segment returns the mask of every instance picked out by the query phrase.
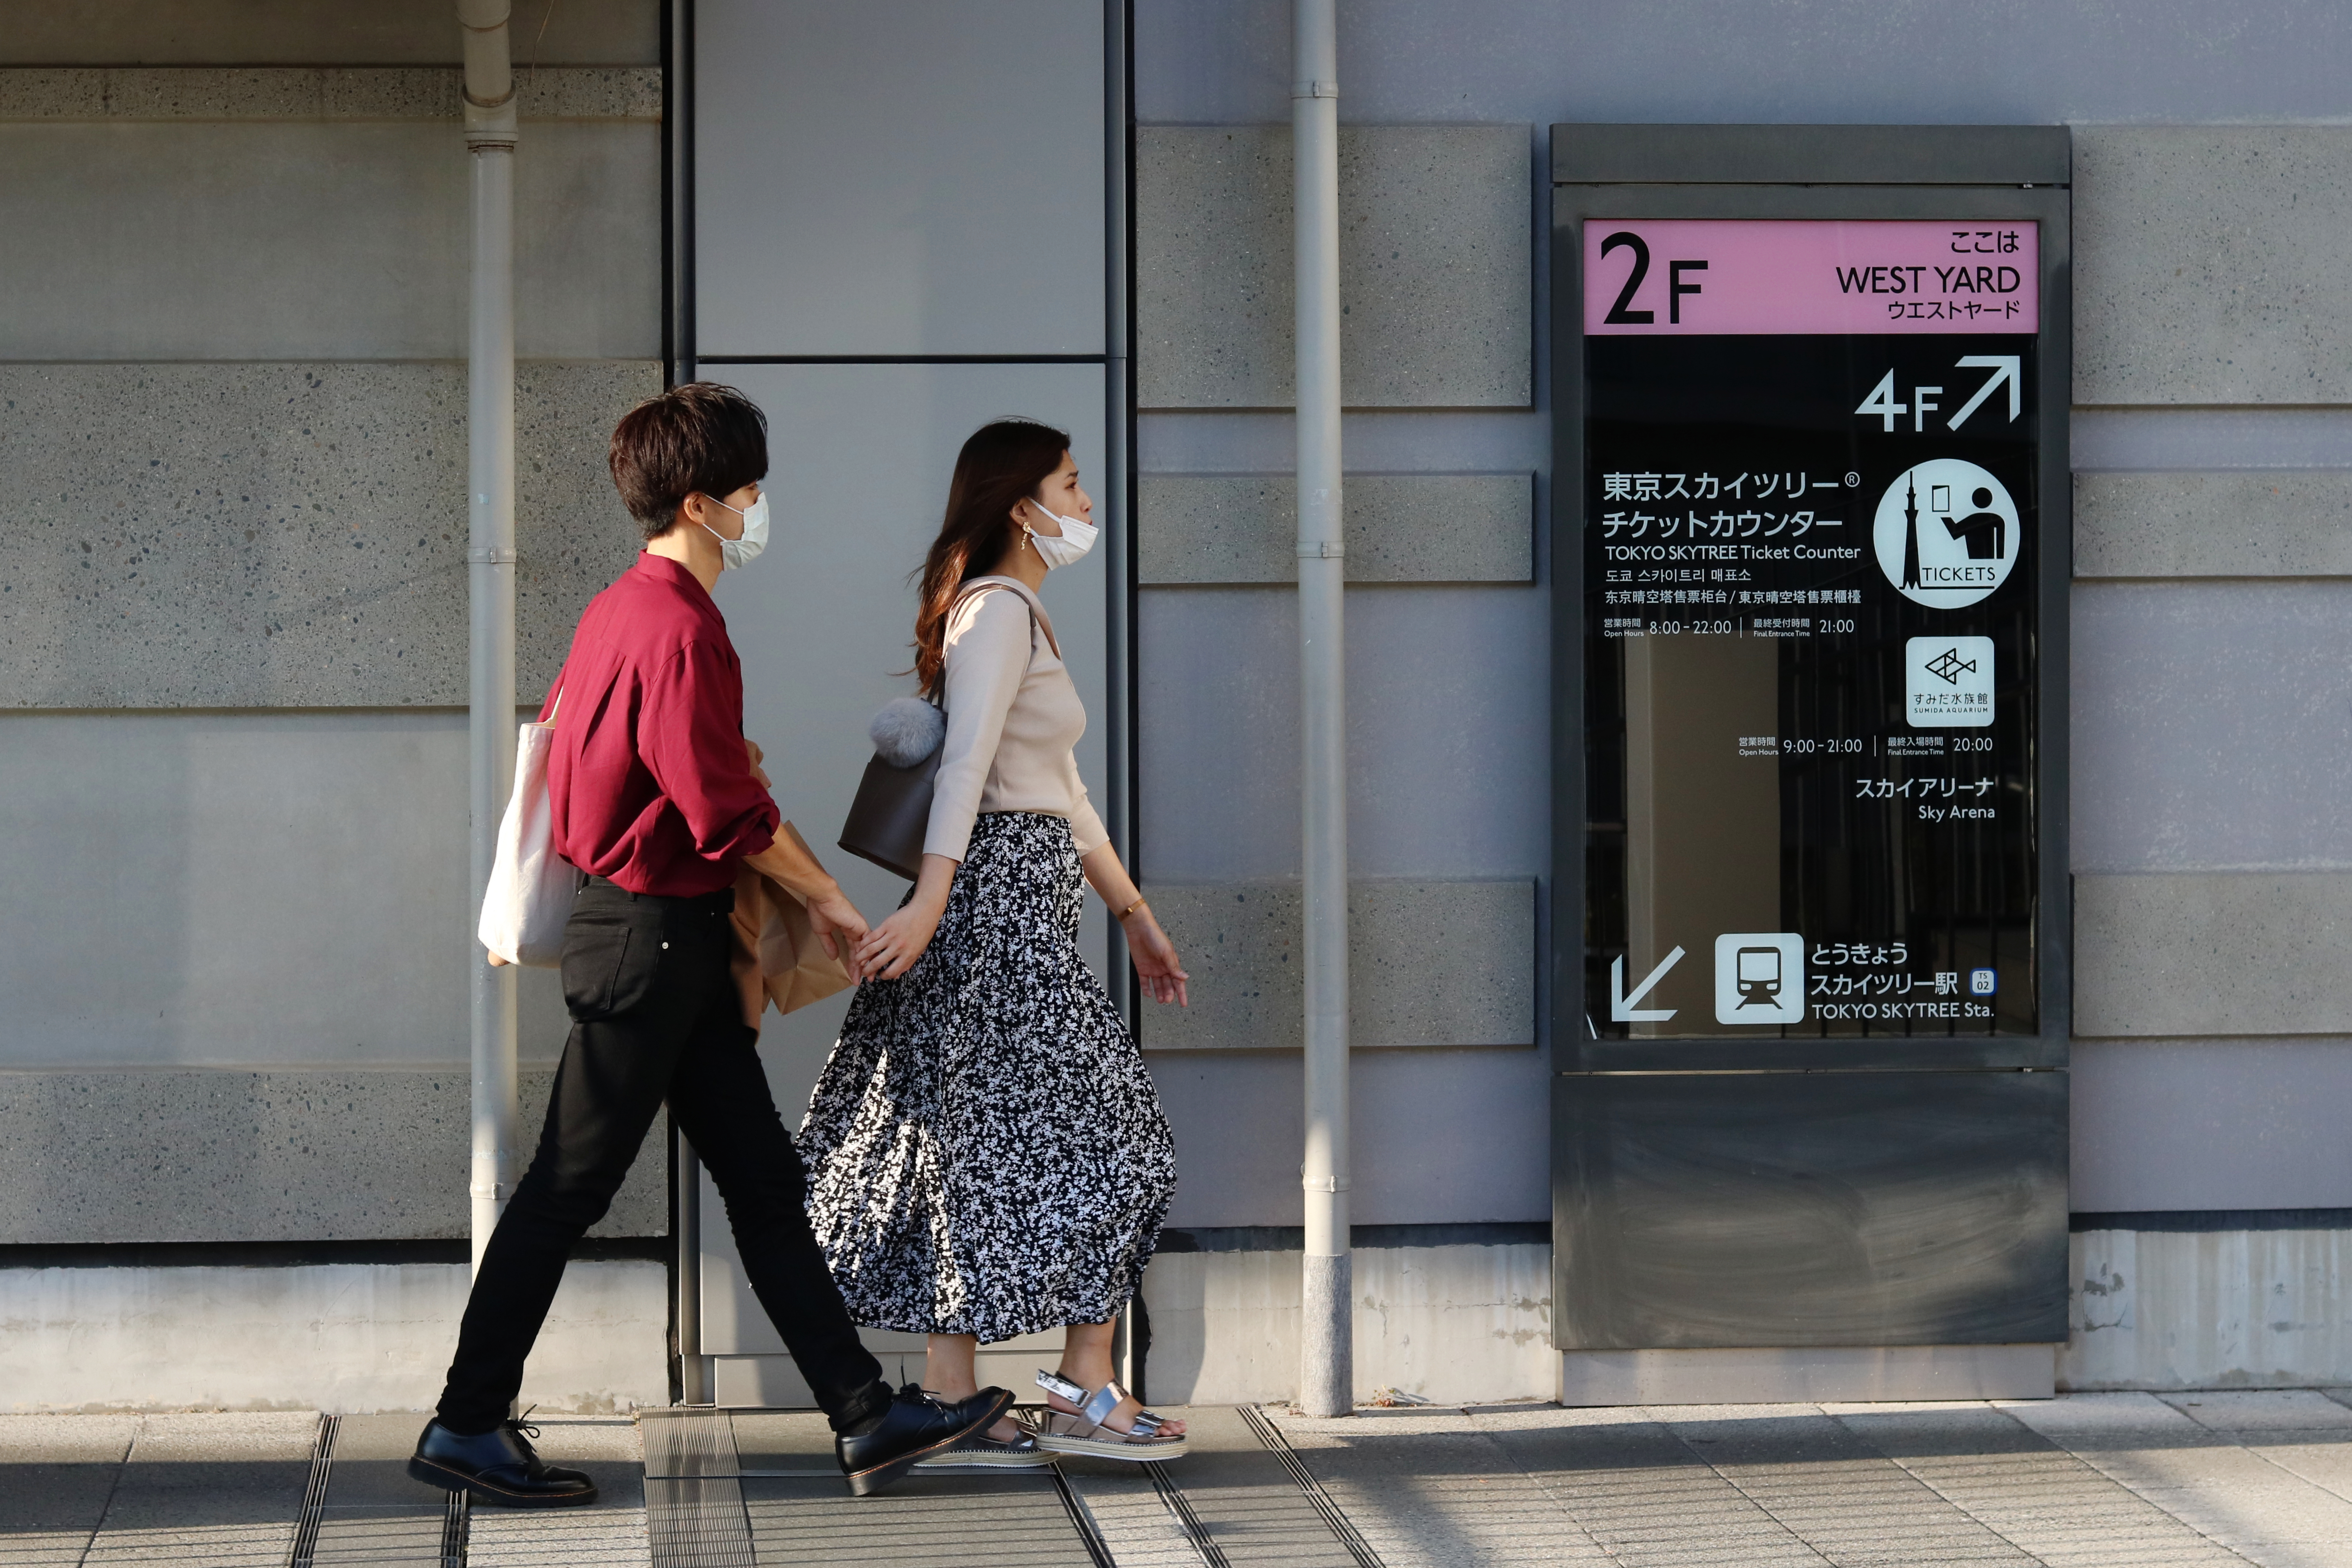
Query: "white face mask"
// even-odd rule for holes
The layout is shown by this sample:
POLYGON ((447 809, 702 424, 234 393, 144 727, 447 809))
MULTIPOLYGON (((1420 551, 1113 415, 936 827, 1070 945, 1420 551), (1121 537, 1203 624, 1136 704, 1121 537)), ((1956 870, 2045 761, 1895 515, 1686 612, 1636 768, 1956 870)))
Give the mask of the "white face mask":
POLYGON ((738 510, 712 498, 714 503, 743 518, 741 535, 737 539, 727 539, 702 524, 720 543, 722 553, 722 570, 740 568, 758 556, 767 544, 769 530, 768 499, 764 490, 750 508, 738 510))
POLYGON ((1030 529, 1024 521, 1022 525, 1028 542, 1049 569, 1069 565, 1083 558, 1092 547, 1098 531, 1096 525, 1054 512, 1032 499, 1030 504, 1058 523, 1063 531, 1059 536, 1042 535, 1030 529))

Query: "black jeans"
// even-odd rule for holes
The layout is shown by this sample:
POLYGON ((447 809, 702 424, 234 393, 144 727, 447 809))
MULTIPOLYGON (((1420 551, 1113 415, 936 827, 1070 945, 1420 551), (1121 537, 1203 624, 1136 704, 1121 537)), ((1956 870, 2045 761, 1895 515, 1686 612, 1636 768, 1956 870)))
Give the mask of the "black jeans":
POLYGON ((562 1058, 536 1154, 489 1240, 469 1298, 437 1419, 458 1433, 487 1431, 507 1417, 572 1245, 605 1213, 665 1100, 721 1192, 750 1283, 836 1429, 886 1409, 890 1392, 851 1324, 804 1213, 805 1172, 776 1110, 730 972, 732 891, 688 900, 633 894, 597 879, 581 890, 566 931, 561 971, 573 1026, 562 1058))

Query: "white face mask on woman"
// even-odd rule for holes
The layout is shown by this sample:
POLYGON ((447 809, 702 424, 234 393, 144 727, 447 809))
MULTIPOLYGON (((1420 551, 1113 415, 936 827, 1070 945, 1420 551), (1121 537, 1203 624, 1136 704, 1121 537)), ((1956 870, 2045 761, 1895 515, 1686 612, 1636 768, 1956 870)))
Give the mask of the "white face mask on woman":
POLYGON ((738 514, 744 521, 740 537, 730 540, 718 534, 706 524, 702 526, 719 542, 722 552, 722 570, 740 568, 761 553, 767 542, 769 531, 768 499, 764 491, 748 509, 729 508, 724 501, 710 498, 715 504, 738 514))
POLYGON ((1041 535, 1024 522, 1021 524, 1028 541, 1049 569, 1069 565, 1083 558, 1092 547, 1098 531, 1097 526, 1080 520, 1059 515, 1032 499, 1030 504, 1058 523, 1063 531, 1059 536, 1041 535))

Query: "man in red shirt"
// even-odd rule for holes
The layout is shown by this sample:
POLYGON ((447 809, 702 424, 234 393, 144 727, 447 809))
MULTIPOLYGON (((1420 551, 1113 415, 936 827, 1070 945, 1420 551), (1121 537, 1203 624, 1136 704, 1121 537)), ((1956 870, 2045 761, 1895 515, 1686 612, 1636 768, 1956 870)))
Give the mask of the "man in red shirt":
POLYGON ((847 1317, 803 1211, 804 1170, 774 1107, 731 972, 733 882, 745 863, 803 897, 826 946, 843 957, 867 925, 831 877, 780 826, 757 752, 741 733, 741 668, 710 594, 721 570, 748 563, 766 542, 765 416, 732 388, 692 383, 639 405, 615 429, 609 458, 614 481, 648 542, 635 563, 587 607, 541 719, 557 727, 548 772, 555 850, 588 876, 568 923, 560 968, 572 1023, 536 1154, 483 1252, 443 1395, 408 1467, 415 1479, 499 1505, 559 1506, 594 1500, 589 1477, 541 1462, 511 1412, 524 1366, 574 1243, 604 1214, 665 1100, 719 1187, 751 1286, 832 1422, 840 1464, 861 1496, 1000 1418, 1012 1395, 995 1387, 953 1405, 909 1389, 894 1397, 847 1317))

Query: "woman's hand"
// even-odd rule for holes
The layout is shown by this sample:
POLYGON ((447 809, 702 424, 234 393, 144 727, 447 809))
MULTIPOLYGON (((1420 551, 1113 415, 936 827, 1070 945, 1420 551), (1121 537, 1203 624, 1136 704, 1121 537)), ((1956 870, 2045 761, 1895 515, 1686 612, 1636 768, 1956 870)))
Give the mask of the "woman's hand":
POLYGON ((860 980, 896 979, 906 973, 926 951, 944 912, 944 904, 933 909, 919 900, 909 901, 875 926, 856 951, 860 980))
POLYGON ((1171 942, 1147 906, 1138 906, 1122 923, 1133 965, 1144 987, 1156 1002, 1188 1005, 1186 984, 1190 977, 1183 969, 1171 942))
POLYGON ((924 855, 917 885, 908 902, 875 926, 857 945, 852 973, 860 980, 899 978, 910 969, 927 949, 944 913, 958 861, 941 855, 924 855))

